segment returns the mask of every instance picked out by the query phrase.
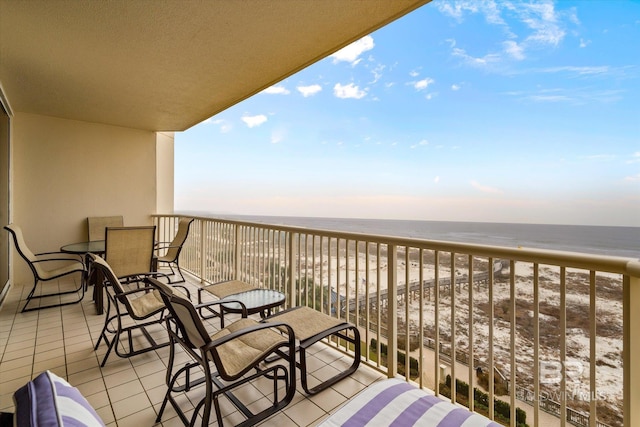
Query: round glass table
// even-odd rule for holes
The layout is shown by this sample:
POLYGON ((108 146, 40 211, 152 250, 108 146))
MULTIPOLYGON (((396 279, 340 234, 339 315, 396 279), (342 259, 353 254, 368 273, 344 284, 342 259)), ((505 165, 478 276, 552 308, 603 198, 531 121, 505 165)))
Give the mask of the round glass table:
POLYGON ((78 254, 93 253, 99 255, 103 255, 105 252, 105 240, 99 240, 97 241, 90 241, 74 243, 63 246, 59 249, 63 252, 78 254))
MULTIPOLYGON (((266 289, 254 289, 239 293, 229 295, 220 301, 228 300, 239 301, 245 306, 249 315, 259 313, 262 318, 269 316, 272 308, 284 305, 286 297, 283 293, 274 290, 266 289)), ((233 313, 242 313, 242 309, 239 303, 233 302, 221 304, 221 323, 224 318, 224 312, 233 313)))

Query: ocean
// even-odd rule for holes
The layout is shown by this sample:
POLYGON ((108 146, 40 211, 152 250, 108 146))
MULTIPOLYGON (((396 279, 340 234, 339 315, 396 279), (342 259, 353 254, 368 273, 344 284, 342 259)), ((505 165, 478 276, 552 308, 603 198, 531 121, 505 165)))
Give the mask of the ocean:
POLYGON ((369 219, 302 217, 226 215, 211 214, 216 217, 277 225, 301 226, 307 228, 364 233, 391 236, 494 245, 508 247, 517 247, 559 250, 640 259, 640 227, 564 225, 466 222, 403 220, 369 219))

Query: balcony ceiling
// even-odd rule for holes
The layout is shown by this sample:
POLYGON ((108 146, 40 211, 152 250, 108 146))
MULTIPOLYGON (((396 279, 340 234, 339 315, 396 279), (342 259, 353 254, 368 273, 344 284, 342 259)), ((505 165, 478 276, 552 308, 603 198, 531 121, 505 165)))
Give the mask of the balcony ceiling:
POLYGON ((347 0, 151 1, 96 1, 0 0, 0 81, 13 113, 22 112, 156 131, 177 131, 186 129, 253 95, 424 4, 430 0, 347 0))

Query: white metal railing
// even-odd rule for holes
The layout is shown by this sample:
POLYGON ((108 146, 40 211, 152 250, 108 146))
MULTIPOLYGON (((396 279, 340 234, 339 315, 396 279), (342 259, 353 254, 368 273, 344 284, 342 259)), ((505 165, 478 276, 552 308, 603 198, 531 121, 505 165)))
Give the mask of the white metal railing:
MULTIPOLYGON (((549 425, 550 419, 558 425, 640 425, 640 392, 633 386, 640 383, 640 341, 631 332, 632 325, 640 325, 640 260, 555 251, 500 247, 288 227, 202 217, 197 216, 180 258, 180 266, 206 283, 237 279, 286 293, 288 306, 308 305, 322 312, 358 324, 363 342, 362 361, 392 377, 400 374, 437 394, 445 393, 453 400, 513 426, 526 413, 529 426, 549 425), (441 385, 447 376, 469 385, 447 388, 441 385), (471 399, 474 387, 485 393, 471 399)), ((161 240, 172 240, 179 215, 153 215, 161 240)), ((331 343, 348 352, 345 343, 331 343)))

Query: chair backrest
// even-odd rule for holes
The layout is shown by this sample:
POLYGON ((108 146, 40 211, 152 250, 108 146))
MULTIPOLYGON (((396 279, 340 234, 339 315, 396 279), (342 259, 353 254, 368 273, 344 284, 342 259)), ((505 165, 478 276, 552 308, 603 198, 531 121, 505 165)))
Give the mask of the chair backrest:
POLYGON ((21 227, 15 224, 7 224, 4 228, 9 231, 13 238, 16 249, 22 258, 26 261, 34 275, 37 277, 43 277, 45 273, 39 263, 35 262, 36 258, 35 254, 28 248, 24 239, 21 227))
POLYGON ((182 217, 179 221, 178 228, 177 232, 169 247, 166 252, 165 257, 169 259, 176 260, 179 255, 183 245, 186 240, 187 239, 191 223, 194 221, 194 218, 188 218, 182 217))
POLYGON ((194 349, 200 348, 211 341, 211 338, 203 324, 201 319, 192 303, 187 299, 177 293, 176 294, 170 286, 150 277, 149 282, 159 290, 165 305, 171 314, 177 325, 183 338, 185 344, 194 349))
POLYGON ((116 277, 120 278, 128 275, 139 274, 151 272, 154 247, 155 226, 140 226, 138 227, 107 227, 106 231, 105 246, 105 259, 115 273, 116 277))
POLYGON ((88 263, 92 269, 96 268, 100 269, 103 275, 105 281, 109 283, 112 287, 116 295, 122 294, 125 292, 124 288, 111 267, 104 259, 92 253, 88 253, 87 257, 89 261, 88 263))
POLYGON ((13 237, 14 243, 18 252, 30 265, 36 260, 36 256, 34 254, 27 246, 22 233, 21 227, 15 224, 7 224, 4 228, 10 232, 13 237))
POLYGON ((105 240, 106 227, 123 227, 123 216, 106 216, 102 217, 87 217, 88 241, 105 240))

